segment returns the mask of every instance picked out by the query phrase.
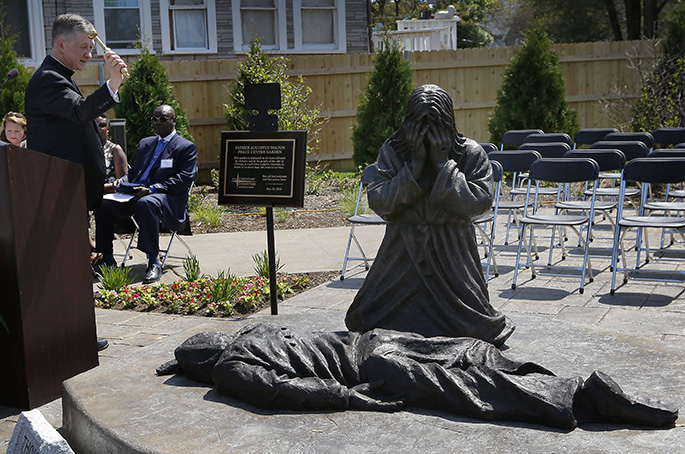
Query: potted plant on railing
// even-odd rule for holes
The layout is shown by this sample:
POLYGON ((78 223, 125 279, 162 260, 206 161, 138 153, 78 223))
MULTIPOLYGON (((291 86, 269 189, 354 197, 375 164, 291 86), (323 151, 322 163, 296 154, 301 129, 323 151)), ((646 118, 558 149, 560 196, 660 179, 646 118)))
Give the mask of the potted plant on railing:
POLYGON ((433 11, 433 10, 430 4, 426 2, 420 4, 418 10, 419 15, 419 19, 431 19, 433 11))

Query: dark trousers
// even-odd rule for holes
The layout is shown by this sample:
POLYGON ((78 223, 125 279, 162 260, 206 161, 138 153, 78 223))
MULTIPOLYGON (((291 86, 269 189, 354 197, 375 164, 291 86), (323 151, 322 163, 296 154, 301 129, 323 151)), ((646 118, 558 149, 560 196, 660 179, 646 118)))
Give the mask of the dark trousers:
POLYGON ((138 249, 148 254, 151 263, 159 257, 159 244, 160 222, 165 194, 150 194, 138 200, 132 200, 125 202, 120 202, 104 199, 101 204, 95 212, 96 228, 96 251, 102 253, 105 258, 113 256, 113 242, 116 223, 133 215, 139 226, 138 249))

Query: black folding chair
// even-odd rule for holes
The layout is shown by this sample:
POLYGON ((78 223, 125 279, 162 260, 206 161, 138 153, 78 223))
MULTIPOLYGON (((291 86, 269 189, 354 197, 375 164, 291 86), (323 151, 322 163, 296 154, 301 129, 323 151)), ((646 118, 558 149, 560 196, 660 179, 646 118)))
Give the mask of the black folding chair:
MULTIPOLYGON (((186 206, 186 222, 176 230, 167 230, 161 227, 160 228, 160 233, 170 233, 171 235, 166 248, 160 248, 159 252, 162 256, 161 268, 164 269, 168 258, 171 257, 170 253, 172 245, 177 238, 186 249, 189 256, 194 256, 193 251, 182 237, 183 236, 192 236, 190 221, 190 215, 187 204, 186 206)), ((124 268, 128 259, 132 258, 130 252, 135 238, 139 232, 139 226, 135 218, 131 215, 130 219, 130 223, 134 228, 126 248, 121 265, 122 268, 124 268)), ((188 192, 190 194, 194 185, 193 181, 188 192)), ((175 258, 182 259, 185 257, 173 256, 175 258)), ((125 224, 129 221, 125 220, 125 224)))
MULTIPOLYGON (((569 266, 564 268, 576 269, 581 271, 581 280, 579 292, 583 294, 586 275, 591 283, 594 280, 589 255, 589 247, 595 211, 594 207, 595 195, 592 196, 589 213, 577 215, 561 214, 542 214, 538 211, 528 214, 529 205, 537 206, 537 202, 528 204, 531 197, 536 198, 542 182, 551 182, 559 184, 558 197, 562 194, 561 184, 566 183, 593 181, 596 188, 599 172, 599 165, 591 158, 558 158, 554 159, 544 158, 536 161, 531 165, 526 200, 526 214, 520 219, 521 229, 512 289, 516 289, 518 272, 521 266, 530 267, 533 279, 539 274, 551 274, 544 272, 536 272, 536 268, 531 252, 531 242, 535 248, 537 257, 537 248, 534 231, 537 227, 570 228, 584 241, 584 254, 582 266, 578 267, 569 266), (528 261, 522 265, 520 260, 524 242, 528 261), (526 230, 529 226, 531 230, 530 237, 526 242, 526 230), (584 227, 587 233, 584 239, 581 233, 584 227)), ((566 257, 565 250, 562 240, 561 245, 563 261, 566 257)), ((550 248, 550 258, 547 265, 552 265, 552 248, 550 248)), ((556 276, 576 276, 568 274, 552 273, 556 276)))
MULTIPOLYGON (((565 154, 564 158, 590 158, 596 161, 599 167, 601 179, 602 172, 615 171, 622 173, 625 163, 625 156, 619 149, 576 149, 570 151, 565 154)), ((588 212, 591 208, 591 200, 587 198, 592 196, 593 190, 586 181, 584 192, 585 200, 571 200, 567 199, 560 202, 556 203, 555 207, 566 212, 570 210, 588 212)), ((617 208, 618 200, 596 200, 594 206, 596 212, 601 211, 610 224, 612 233, 612 240, 615 229, 615 221, 612 219, 611 212, 617 208)), ((601 188, 597 188, 598 195, 601 188)))
POLYGON ((564 142, 544 142, 534 143, 526 141, 517 148, 520 150, 534 150, 539 152, 543 158, 559 158, 563 157, 565 153, 571 150, 570 145, 564 142))
POLYGON ((377 168, 375 164, 371 164, 364 169, 362 173, 359 185, 354 214, 346 219, 352 224, 347 244, 340 280, 344 280, 348 262, 351 261, 363 261, 365 265, 365 269, 368 270, 370 266, 370 262, 376 258, 367 256, 355 234, 355 229, 357 225, 381 225, 386 224, 385 220, 375 213, 364 213, 365 210, 361 208, 362 197, 365 196, 365 189, 374 178, 377 172, 377 168), (361 255, 360 257, 350 256, 350 248, 353 240, 361 255))
POLYGON ((582 145, 591 145, 598 141, 603 140, 606 135, 611 133, 615 133, 620 132, 614 128, 586 128, 578 131, 574 136, 574 140, 573 147, 574 149, 578 148, 582 145))
MULTIPOLYGON (((511 194, 511 190, 517 186, 518 174, 523 172, 527 173, 532 163, 541 158, 540 154, 536 151, 530 150, 508 150, 489 153, 488 158, 492 161, 497 161, 501 166, 504 172, 508 172, 512 173, 512 184, 509 189, 509 195, 506 195, 501 192, 498 210, 506 210, 508 215, 507 222, 507 226, 504 245, 508 245, 509 232, 512 224, 512 219, 518 230, 519 224, 518 220, 523 214, 523 210, 525 206, 525 194, 519 195, 511 194)), ((504 185, 504 177, 502 181, 504 185)))
MULTIPOLYGON (((518 150, 534 150, 541 154, 541 158, 561 158, 571 149, 570 145, 564 142, 548 142, 534 143, 526 142, 519 146, 518 150)), ((557 196, 557 186, 539 188, 541 189, 539 195, 557 196)), ((522 187, 519 187, 512 190, 514 194, 525 194, 526 190, 522 187)), ((528 178, 526 174, 521 174, 522 179, 528 178)))
MULTIPOLYGON (((649 153, 649 149, 645 143, 640 141, 616 141, 602 140, 593 144, 589 149, 619 149, 624 155, 627 163, 634 159, 646 157, 649 153)), ((600 198, 617 198, 619 193, 619 188, 615 186, 616 182, 620 181, 621 176, 621 172, 612 172, 602 171, 600 174, 600 180, 610 180, 612 183, 611 187, 604 187, 598 188, 597 196, 600 198)), ((640 195, 640 188, 626 188, 626 196, 631 198, 640 195)), ((632 204, 631 200, 628 201, 632 204)))
POLYGON ((526 129, 524 130, 509 130, 504 133, 500 142, 500 150, 504 150, 505 146, 510 146, 516 148, 525 142, 527 137, 534 134, 543 134, 544 132, 540 129, 526 129))
MULTIPOLYGON (((644 185, 654 183, 668 184, 682 182, 685 178, 685 158, 653 157, 635 159, 625 166, 623 177, 621 181, 616 229, 613 247, 612 260, 612 278, 610 294, 614 295, 616 288, 616 275, 619 271, 623 271, 623 283, 627 283, 629 279, 668 282, 682 282, 682 279, 675 279, 668 277, 658 277, 662 274, 652 274, 656 272, 672 274, 678 274, 685 277, 685 271, 652 269, 646 270, 640 266, 639 254, 641 250, 649 250, 649 245, 645 243, 646 247, 642 248, 642 241, 638 241, 636 264, 634 268, 627 268, 626 252, 623 242, 626 231, 635 228, 640 232, 649 228, 665 229, 681 233, 685 227, 685 217, 663 215, 645 215, 646 191, 642 191, 642 198, 638 216, 624 216, 623 204, 626 181, 636 181, 644 185), (619 267, 618 257, 620 253, 623 267, 619 267)), ((647 242, 647 233, 637 236, 647 242)))
POLYGON ((527 137, 525 143, 565 143, 570 146, 572 145, 572 141, 569 135, 565 133, 545 133, 541 134, 532 134, 527 137))
POLYGON ((489 279, 491 263, 493 265, 495 278, 499 276, 499 274, 493 248, 495 238, 497 217, 499 210, 500 198, 503 176, 503 170, 501 164, 495 160, 490 160, 493 174, 493 179, 495 183, 495 192, 493 202, 492 210, 473 221, 474 225, 479 232, 483 240, 484 250, 484 255, 487 259, 485 280, 487 285, 489 279), (484 229, 482 225, 490 225, 489 233, 484 229))
POLYGON ((685 141, 685 128, 679 127, 681 128, 659 128, 653 131, 652 134, 654 141, 655 147, 656 145, 669 146, 673 147, 685 141))
POLYGON ((480 142, 479 144, 484 150, 487 154, 499 150, 498 148, 495 144, 488 142, 480 142))
MULTIPOLYGON (((644 208, 650 212, 655 211, 661 211, 665 213, 676 213, 680 215, 685 212, 685 203, 682 198, 685 198, 685 190, 682 182, 674 190, 671 183, 667 184, 663 200, 655 200, 646 202, 644 208)), ((669 148, 671 149, 660 149, 654 150, 649 155, 650 158, 654 157, 671 158, 681 158, 685 157, 685 149, 669 148)), ((670 245, 675 244, 674 231, 668 232, 663 228, 661 238, 661 248, 664 248, 665 237, 666 233, 670 233, 670 245)))
POLYGON ((654 139, 651 133, 647 132, 615 132, 606 135, 602 140, 614 142, 619 141, 639 141, 644 143, 650 151, 654 145, 654 139))

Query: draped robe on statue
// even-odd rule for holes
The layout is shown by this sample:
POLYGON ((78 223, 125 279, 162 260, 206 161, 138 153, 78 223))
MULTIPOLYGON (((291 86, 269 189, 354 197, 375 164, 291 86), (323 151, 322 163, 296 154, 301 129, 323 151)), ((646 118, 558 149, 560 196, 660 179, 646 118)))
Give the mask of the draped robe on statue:
POLYGON ((491 306, 481 266, 472 220, 491 209, 493 194, 493 181, 491 168, 486 153, 474 140, 462 138, 463 144, 457 159, 448 159, 445 165, 436 172, 430 165, 425 167, 418 182, 413 178, 406 160, 401 159, 397 148, 403 146, 397 136, 393 136, 381 148, 376 165, 377 175, 368 187, 369 206, 388 222, 384 238, 372 267, 348 311, 345 322, 349 330, 365 332, 376 327, 418 333, 426 336, 475 337, 498 345, 503 343, 513 330, 505 316, 491 306))

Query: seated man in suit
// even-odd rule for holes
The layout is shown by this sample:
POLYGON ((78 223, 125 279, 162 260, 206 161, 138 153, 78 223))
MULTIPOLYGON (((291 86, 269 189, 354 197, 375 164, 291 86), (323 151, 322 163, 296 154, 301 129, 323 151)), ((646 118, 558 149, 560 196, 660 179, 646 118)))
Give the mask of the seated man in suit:
POLYGON ((138 249, 148 254, 148 266, 143 283, 153 283, 161 278, 161 265, 159 261, 159 243, 160 219, 162 227, 171 230, 178 230, 186 221, 187 212, 186 207, 190 188, 197 172, 197 148, 193 143, 179 136, 175 129, 175 111, 170 105, 161 105, 155 110, 152 120, 153 128, 158 135, 142 139, 139 144, 134 165, 127 175, 114 182, 119 191, 133 193, 133 199, 123 202, 105 199, 95 213, 96 225, 96 250, 104 255, 100 263, 108 266, 116 266, 113 254, 114 227, 116 222, 133 215, 139 224, 138 249))

